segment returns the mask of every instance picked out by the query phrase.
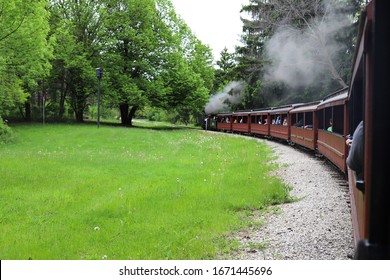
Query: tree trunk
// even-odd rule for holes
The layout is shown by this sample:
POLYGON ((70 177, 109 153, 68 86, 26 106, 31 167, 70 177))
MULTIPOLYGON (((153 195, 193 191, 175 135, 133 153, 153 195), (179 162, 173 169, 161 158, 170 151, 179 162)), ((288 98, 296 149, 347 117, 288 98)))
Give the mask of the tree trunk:
POLYGON ((62 120, 64 118, 65 110, 65 94, 61 93, 59 107, 59 115, 58 115, 60 120, 62 120))
POLYGON ((128 104, 120 104, 121 123, 123 125, 132 125, 130 124, 129 124, 128 120, 129 106, 128 104))
POLYGON ((79 124, 80 123, 84 122, 83 114, 83 110, 75 110, 76 120, 79 124))
POLYGON ((136 111, 137 111, 138 107, 139 106, 133 106, 130 111, 128 118, 129 120, 130 126, 132 126, 132 120, 134 116, 136 111))
POLYGON ((132 126, 132 120, 138 107, 139 106, 132 106, 129 112, 129 104, 121 104, 120 106, 121 120, 121 124, 127 126, 132 126))
POLYGON ((66 79, 65 75, 66 75, 64 72, 64 77, 61 83, 60 99, 59 106, 59 119, 62 120, 64 116, 65 112, 65 108, 66 90, 67 86, 66 83, 66 79))
POLYGON ((32 120, 31 115, 31 106, 30 99, 26 101, 25 104, 25 113, 24 115, 25 121, 30 121, 32 120))

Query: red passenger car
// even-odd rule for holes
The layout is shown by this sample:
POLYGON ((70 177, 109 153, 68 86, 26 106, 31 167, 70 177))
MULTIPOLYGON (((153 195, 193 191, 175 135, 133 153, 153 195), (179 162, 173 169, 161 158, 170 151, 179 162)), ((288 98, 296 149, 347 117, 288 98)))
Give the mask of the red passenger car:
POLYGON ((230 113, 222 113, 217 115, 217 130, 220 131, 231 131, 232 129, 232 114, 230 113))
POLYGON ((232 131, 237 132, 245 133, 249 133, 250 131, 250 121, 249 116, 250 112, 246 111, 244 112, 233 112, 232 115, 233 122, 232 123, 232 131))
POLYGON ((270 135, 273 137, 281 139, 288 140, 290 139, 290 128, 289 124, 291 123, 290 118, 289 111, 294 108, 294 105, 287 105, 285 106, 277 107, 270 110, 269 113, 271 123, 270 126, 270 135))
POLYGON ((328 96, 320 102, 317 108, 318 132, 317 148, 320 153, 326 157, 338 167, 341 171, 346 172, 346 165, 345 161, 346 155, 346 148, 345 137, 348 133, 347 124, 347 107, 348 89, 343 89, 328 96))
POLYGON ((259 110, 253 110, 250 115, 251 119, 250 130, 251 133, 257 135, 268 136, 270 132, 269 117, 269 113, 270 109, 263 109, 259 110))
POLYGON ((295 143, 308 148, 312 150, 315 150, 317 142, 317 132, 318 124, 316 112, 318 104, 321 102, 316 100, 316 102, 308 103, 301 105, 297 106, 290 111, 291 128, 290 137, 291 142, 295 143))

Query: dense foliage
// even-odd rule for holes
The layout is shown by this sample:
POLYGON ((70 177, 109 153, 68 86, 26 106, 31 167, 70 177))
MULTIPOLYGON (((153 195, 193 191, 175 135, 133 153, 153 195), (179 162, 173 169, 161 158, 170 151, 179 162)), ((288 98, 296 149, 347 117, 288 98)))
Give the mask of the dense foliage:
POLYGON ((140 109, 153 107, 174 110, 181 119, 187 121, 202 114, 203 109, 213 85, 214 75, 211 50, 196 38, 186 24, 176 14, 170 0, 149 0, 145 1, 131 0, 30 0, 31 5, 21 1, 9 1, 1 0, 2 4, 2 13, 0 13, 0 69, 1 73, 0 88, 2 93, 0 97, 0 115, 9 115, 27 120, 41 117, 43 108, 46 110, 46 118, 57 120, 69 119, 73 115, 79 123, 91 112, 96 101, 97 89, 97 79, 95 75, 95 68, 101 67, 104 71, 102 83, 102 102, 105 108, 117 108, 123 124, 131 125, 134 114, 140 109))
POLYGON ((13 132, 7 124, 7 121, 3 121, 1 117, 0 118, 0 145, 10 142, 14 140, 14 136, 13 132))
POLYGON ((30 98, 29 94, 38 91, 38 82, 49 74, 50 66, 49 60, 52 58, 52 50, 51 43, 47 36, 49 31, 49 24, 48 19, 49 15, 47 2, 34 0, 0 0, 0 103, 0 116, 7 114, 16 107, 21 106, 30 98))

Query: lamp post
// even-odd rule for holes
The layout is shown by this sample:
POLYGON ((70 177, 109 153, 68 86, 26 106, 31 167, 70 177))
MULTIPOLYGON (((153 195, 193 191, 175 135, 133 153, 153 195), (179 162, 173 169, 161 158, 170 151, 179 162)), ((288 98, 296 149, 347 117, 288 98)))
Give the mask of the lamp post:
POLYGON ((98 110, 97 123, 98 129, 100 126, 100 82, 102 78, 103 74, 103 69, 101 68, 96 68, 96 74, 98 81, 98 110))

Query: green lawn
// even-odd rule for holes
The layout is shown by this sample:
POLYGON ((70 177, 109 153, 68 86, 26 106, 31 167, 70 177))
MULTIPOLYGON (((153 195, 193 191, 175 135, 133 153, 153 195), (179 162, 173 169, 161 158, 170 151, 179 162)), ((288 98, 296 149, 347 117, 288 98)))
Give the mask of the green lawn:
POLYGON ((0 259, 58 259, 62 260, 97 259, 213 259, 217 254, 235 247, 225 237, 230 233, 249 225, 245 220, 245 209, 258 209, 270 204, 280 203, 289 200, 287 188, 277 179, 267 174, 276 167, 268 164, 273 152, 263 144, 255 140, 221 134, 209 133, 200 130, 127 128, 106 126, 80 125, 17 125, 13 127, 17 142, 0 146, 0 259))

